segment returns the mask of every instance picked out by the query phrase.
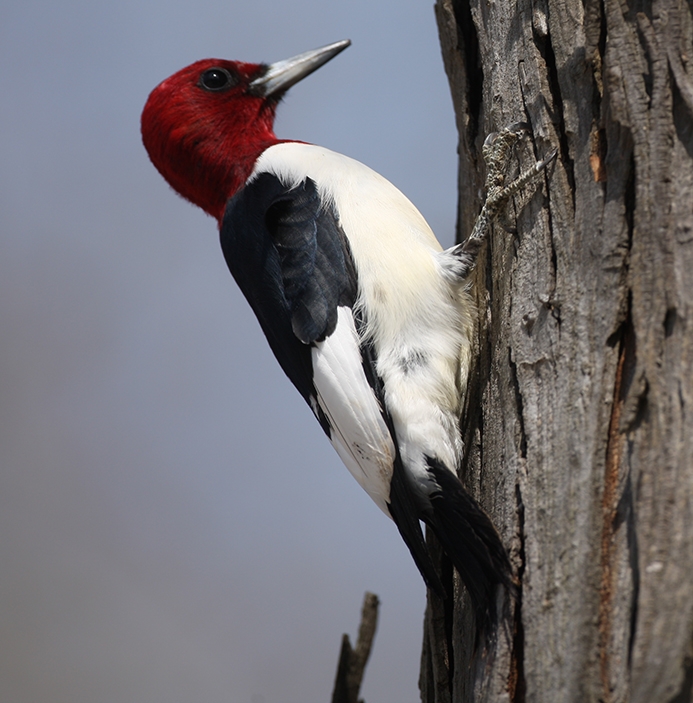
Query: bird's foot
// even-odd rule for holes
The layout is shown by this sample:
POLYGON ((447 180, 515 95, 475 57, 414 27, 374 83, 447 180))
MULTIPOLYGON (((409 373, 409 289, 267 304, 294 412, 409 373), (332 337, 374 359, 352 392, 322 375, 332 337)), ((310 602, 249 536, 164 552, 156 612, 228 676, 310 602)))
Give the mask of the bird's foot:
POLYGON ((448 251, 456 255, 463 265, 465 277, 474 266, 477 253, 492 224, 498 217, 510 198, 522 188, 539 176, 556 157, 558 150, 554 148, 546 157, 520 173, 516 178, 506 185, 506 180, 514 148, 520 139, 530 133, 530 126, 526 123, 518 122, 496 133, 489 134, 483 144, 482 155, 487 166, 486 188, 487 192, 484 204, 471 233, 465 242, 448 251))
POLYGON ((482 230, 477 236, 483 237, 485 232, 498 215, 511 196, 537 177, 553 160, 557 154, 557 149, 553 149, 545 159, 537 162, 532 166, 519 174, 510 184, 506 185, 505 182, 513 149, 519 140, 530 133, 530 127, 527 123, 519 122, 503 129, 500 133, 493 133, 488 135, 482 147, 482 154, 487 166, 487 173, 486 184, 487 193, 485 202, 474 229, 481 228, 482 230))

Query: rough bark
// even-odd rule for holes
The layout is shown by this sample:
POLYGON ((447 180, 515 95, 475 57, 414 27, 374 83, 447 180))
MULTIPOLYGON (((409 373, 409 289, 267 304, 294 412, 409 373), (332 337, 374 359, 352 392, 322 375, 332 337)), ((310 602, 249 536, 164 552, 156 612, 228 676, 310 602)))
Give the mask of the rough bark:
POLYGON ((520 585, 518 599, 509 605, 508 625, 488 647, 474 649, 469 604, 458 582, 455 603, 428 602, 420 683, 423 703, 480 701, 685 703, 692 700, 693 670, 693 8, 692 0, 503 0, 437 0, 436 9, 444 60, 451 86, 459 133, 459 237, 467 236, 479 210, 484 173, 479 151, 486 134, 522 119, 532 126, 533 138, 519 158, 524 164, 558 146, 558 162, 540 185, 510 208, 511 230, 496 225, 477 267, 478 363, 469 387, 464 424, 467 452, 462 478, 492 517, 509 549, 520 585))
POLYGON ((352 648, 348 634, 343 634, 337 670, 331 703, 365 703, 359 700, 359 692, 374 639, 377 625, 379 602, 377 595, 366 591, 364 598, 359 629, 356 646, 352 648))

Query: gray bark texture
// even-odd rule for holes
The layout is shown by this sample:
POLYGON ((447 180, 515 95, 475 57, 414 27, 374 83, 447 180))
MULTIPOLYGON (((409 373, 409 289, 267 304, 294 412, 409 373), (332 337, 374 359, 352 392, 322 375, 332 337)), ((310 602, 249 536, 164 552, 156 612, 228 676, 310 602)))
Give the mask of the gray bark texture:
POLYGON ((495 225, 474 273, 478 321, 478 361, 470 383, 463 426, 467 450, 462 479, 493 519, 511 555, 519 585, 517 600, 507 603, 508 619, 495 641, 476 647, 468 599, 448 565, 457 596, 452 603, 428 596, 420 684, 423 703, 497 702, 530 703, 683 703, 691 701, 693 677, 693 0, 437 0, 436 15, 459 128, 459 237, 469 234, 480 207, 485 168, 479 152, 485 135, 517 121, 528 121, 534 134, 517 155, 523 167, 558 146, 558 159, 545 175, 507 209, 512 228, 495 225))

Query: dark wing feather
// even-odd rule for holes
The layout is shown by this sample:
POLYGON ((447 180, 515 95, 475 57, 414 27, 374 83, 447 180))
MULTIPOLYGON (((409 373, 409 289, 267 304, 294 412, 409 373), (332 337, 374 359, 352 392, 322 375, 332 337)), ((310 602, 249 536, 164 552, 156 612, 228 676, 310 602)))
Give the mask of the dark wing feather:
POLYGON ((357 286, 356 275, 346 238, 331 208, 323 207, 314 182, 308 178, 272 204, 267 213, 266 223, 279 254, 285 293, 291 307, 292 327, 297 337, 306 344, 323 340, 333 332, 337 321, 337 307, 341 305, 352 307, 356 298, 357 286))
POLYGON ((288 188, 273 174, 263 173, 231 198, 227 205, 220 232, 222 249, 230 271, 253 309, 275 355, 286 374, 309 403, 313 392, 310 344, 322 340, 335 329, 338 305, 353 305, 357 286, 356 275, 345 237, 333 212, 322 207, 314 181, 307 179, 293 188, 288 188))

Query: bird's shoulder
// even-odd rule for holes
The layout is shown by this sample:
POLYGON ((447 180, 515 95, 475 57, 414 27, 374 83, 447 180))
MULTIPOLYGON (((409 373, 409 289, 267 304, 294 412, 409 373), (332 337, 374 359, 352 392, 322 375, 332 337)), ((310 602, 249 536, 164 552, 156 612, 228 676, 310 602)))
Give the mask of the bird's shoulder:
POLYGON ((338 305, 353 306, 357 293, 356 273, 347 240, 332 207, 322 199, 314 181, 307 176, 297 183, 287 183, 273 172, 260 172, 229 200, 221 228, 221 242, 230 270, 253 307, 271 305, 289 318, 294 335, 305 345, 322 340, 332 332, 336 324, 336 309, 338 305))

